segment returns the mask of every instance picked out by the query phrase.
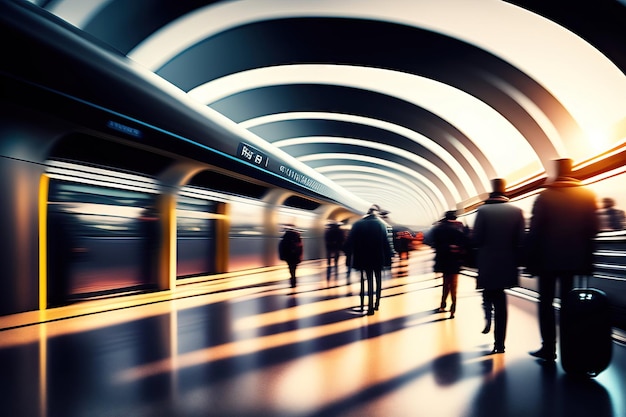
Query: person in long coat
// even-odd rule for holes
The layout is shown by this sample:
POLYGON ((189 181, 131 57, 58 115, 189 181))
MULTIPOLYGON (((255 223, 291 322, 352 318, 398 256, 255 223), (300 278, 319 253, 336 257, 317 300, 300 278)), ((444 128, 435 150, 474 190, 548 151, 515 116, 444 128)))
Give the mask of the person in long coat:
POLYGON ((581 185, 580 181, 571 177, 572 159, 560 159, 555 161, 556 179, 546 185, 546 189, 540 193, 533 206, 529 231, 526 244, 527 252, 526 266, 529 273, 539 276, 539 319, 542 347, 538 350, 529 353, 533 356, 546 361, 554 361, 556 357, 556 321, 553 303, 556 293, 556 283, 559 282, 561 299, 573 288, 573 275, 591 275, 593 271, 594 238, 598 231, 599 223, 596 212, 597 208, 596 197, 594 193, 581 185))
POLYGON ((443 283, 441 303, 438 311, 444 313, 449 295, 451 299, 450 316, 451 319, 455 317, 457 296, 458 274, 462 266, 465 254, 468 247, 468 243, 463 224, 457 220, 456 212, 451 210, 446 212, 443 219, 433 228, 432 235, 432 244, 435 250, 434 269, 435 272, 441 272, 443 276, 443 283))
POLYGON ((477 287, 483 291, 486 325, 483 333, 488 333, 491 323, 491 310, 493 306, 494 328, 494 347, 492 353, 504 353, 508 313, 505 289, 513 287, 518 285, 519 272, 518 268, 521 258, 521 248, 523 243, 525 231, 525 222, 522 210, 510 204, 505 192, 505 182, 502 178, 492 180, 493 191, 483 205, 478 208, 472 235, 473 245, 477 249, 476 264, 478 270, 477 287))
MULTIPOLYGON (((366 216, 354 223, 348 236, 346 244, 352 257, 352 267, 366 274, 368 289, 368 315, 373 315, 375 311, 379 309, 382 281, 382 268, 390 267, 393 252, 392 245, 387 224, 379 218, 380 208, 374 204, 369 210, 366 216), (374 277, 376 285, 374 290, 374 277)), ((363 287, 361 293, 361 308, 363 308, 363 287)))

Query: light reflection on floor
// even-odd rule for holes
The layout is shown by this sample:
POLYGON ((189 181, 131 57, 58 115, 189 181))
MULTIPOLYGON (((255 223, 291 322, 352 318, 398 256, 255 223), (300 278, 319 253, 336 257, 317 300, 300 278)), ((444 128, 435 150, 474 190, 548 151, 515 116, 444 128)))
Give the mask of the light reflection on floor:
MULTIPOLYGON (((543 367, 526 353, 539 345, 535 304, 509 295, 509 326, 506 354, 489 356, 494 336, 480 334, 483 324, 480 295, 475 291, 473 278, 461 277, 456 319, 435 312, 441 292, 441 280, 429 271, 433 263, 428 252, 415 253, 401 274, 387 274, 380 311, 375 316, 363 316, 359 309, 358 285, 353 272, 352 285, 346 287, 344 271, 328 284, 323 264, 307 263, 299 269, 299 286, 294 292, 288 286, 287 269, 187 285, 169 294, 152 294, 135 307, 110 304, 112 311, 98 313, 94 305, 81 305, 46 313, 54 321, 0 331, 0 398, 4 412, 12 416, 243 416, 455 416, 466 417, 539 416, 626 416, 625 394, 626 348, 616 345, 612 366, 594 380, 575 380, 564 375, 559 367, 543 367)), ((16 317, 0 320, 0 325, 17 321, 16 317)))

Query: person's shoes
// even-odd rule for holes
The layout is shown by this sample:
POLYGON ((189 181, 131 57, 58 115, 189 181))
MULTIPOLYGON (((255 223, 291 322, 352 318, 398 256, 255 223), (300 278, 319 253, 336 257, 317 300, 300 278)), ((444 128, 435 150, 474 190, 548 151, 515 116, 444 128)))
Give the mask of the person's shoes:
POLYGON ((552 362, 556 360, 556 353, 552 352, 549 351, 543 348, 540 349, 536 351, 530 352, 529 353, 530 355, 539 359, 552 362))
POLYGON ((491 321, 487 321, 485 326, 483 330, 482 329, 482 334, 486 334, 490 332, 491 326, 491 321))
POLYGON ((449 317, 449 319, 454 319, 455 318, 455 314, 453 313, 451 313, 449 317))
POLYGON ((491 354, 500 354, 505 353, 505 349, 504 346, 496 347, 495 345, 491 352, 491 354))
POLYGON ((442 313, 446 311, 444 307, 441 307, 436 310, 438 313, 442 313))
POLYGON ((368 309, 367 315, 370 316, 374 315, 375 313, 374 309, 368 309))

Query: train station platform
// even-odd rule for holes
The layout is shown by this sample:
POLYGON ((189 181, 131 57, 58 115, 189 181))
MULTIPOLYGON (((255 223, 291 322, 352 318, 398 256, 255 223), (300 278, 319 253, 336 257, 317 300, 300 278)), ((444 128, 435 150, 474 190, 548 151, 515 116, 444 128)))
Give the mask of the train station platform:
POLYGON ((328 416, 525 417, 626 416, 626 347, 615 342, 611 366, 594 379, 577 379, 563 373, 559 360, 552 366, 542 364, 527 354, 541 345, 534 301, 509 293, 509 319, 505 354, 492 355, 493 334, 483 334, 482 300, 472 277, 460 276, 456 317, 436 312, 441 294, 441 279, 432 272, 432 252, 414 251, 406 265, 397 265, 385 276, 381 308, 373 317, 361 314, 357 271, 352 273, 352 285, 346 285, 346 270, 340 267, 339 276, 327 281, 325 262, 304 262, 298 269, 298 287, 290 289, 287 267, 189 280, 174 291, 91 301, 47 311, 0 317, 0 400, 2 415, 51 417, 98 416, 328 416))

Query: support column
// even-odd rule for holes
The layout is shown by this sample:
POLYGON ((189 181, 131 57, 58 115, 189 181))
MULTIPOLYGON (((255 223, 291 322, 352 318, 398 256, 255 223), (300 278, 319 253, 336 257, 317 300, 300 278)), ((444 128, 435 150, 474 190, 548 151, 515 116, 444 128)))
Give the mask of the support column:
POLYGON ((160 290, 173 290, 176 286, 177 250, 177 238, 176 199, 175 195, 168 193, 161 195, 157 202, 157 208, 160 215, 161 233, 162 238, 159 255, 159 266, 158 281, 157 285, 160 290))

